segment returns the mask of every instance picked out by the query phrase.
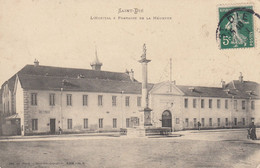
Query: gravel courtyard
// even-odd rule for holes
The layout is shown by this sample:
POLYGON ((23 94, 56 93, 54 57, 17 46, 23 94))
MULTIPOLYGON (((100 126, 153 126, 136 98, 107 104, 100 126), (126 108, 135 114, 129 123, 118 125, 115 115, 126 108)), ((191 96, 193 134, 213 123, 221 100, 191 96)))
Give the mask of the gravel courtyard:
MULTIPOLYGON (((95 167, 93 168, 109 167, 113 168, 120 167, 134 167, 139 168, 154 167, 178 167, 182 168, 199 167, 227 167, 256 168, 260 163, 260 140, 253 141, 246 138, 247 133, 245 129, 237 130, 223 130, 187 131, 175 132, 172 137, 154 136, 142 138, 128 138, 123 136, 119 137, 101 136, 76 136, 78 135, 68 136, 64 135, 59 137, 48 137, 8 139, 0 139, 0 168, 11 167, 95 167)), ((256 135, 260 136, 259 129, 256 135)))

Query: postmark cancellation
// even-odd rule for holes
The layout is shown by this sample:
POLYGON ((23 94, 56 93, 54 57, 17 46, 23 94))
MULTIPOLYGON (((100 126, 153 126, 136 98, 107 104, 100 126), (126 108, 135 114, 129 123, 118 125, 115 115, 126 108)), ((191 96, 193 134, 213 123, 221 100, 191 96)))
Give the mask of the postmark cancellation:
POLYGON ((218 26, 216 32, 216 37, 220 44, 219 45, 220 49, 224 49, 245 48, 251 48, 255 47, 254 26, 254 15, 258 16, 253 10, 253 6, 228 7, 224 6, 226 7, 218 7, 219 21, 218 26))

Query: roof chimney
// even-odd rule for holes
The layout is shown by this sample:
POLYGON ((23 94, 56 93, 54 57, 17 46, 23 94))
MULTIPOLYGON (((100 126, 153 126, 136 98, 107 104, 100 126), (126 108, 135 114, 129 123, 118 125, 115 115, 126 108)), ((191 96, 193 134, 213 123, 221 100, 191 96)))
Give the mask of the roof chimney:
POLYGON ((95 60, 91 63, 90 64, 92 68, 92 70, 95 70, 100 71, 101 70, 101 66, 103 65, 99 60, 97 54, 97 49, 95 53, 96 57, 95 60))
POLYGON ((34 65, 35 67, 39 66, 39 61, 36 59, 35 58, 34 65))
POLYGON ((131 71, 129 73, 130 78, 133 82, 134 80, 134 72, 132 68, 131 71))
POLYGON ((240 72, 239 81, 239 82, 243 83, 243 79, 242 72, 240 72))
POLYGON ((221 80, 221 85, 222 89, 225 89, 226 85, 225 86, 225 81, 221 80))

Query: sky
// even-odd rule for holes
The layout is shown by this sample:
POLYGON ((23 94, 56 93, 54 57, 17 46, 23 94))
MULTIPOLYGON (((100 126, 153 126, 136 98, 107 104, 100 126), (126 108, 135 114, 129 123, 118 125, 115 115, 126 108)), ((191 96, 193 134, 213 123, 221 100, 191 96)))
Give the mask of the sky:
POLYGON ((239 73, 243 73, 244 79, 260 83, 260 52, 259 48, 260 30, 260 19, 254 16, 254 32, 256 47, 248 49, 229 49, 221 50, 216 39, 216 31, 218 23, 218 6, 235 6, 252 5, 255 12, 260 13, 260 1, 240 0, 220 1, 214 0, 210 1, 204 0, 178 0, 174 1, 166 0, 141 1, 133 0, 117 0, 107 1, 99 0, 93 1, 85 0, 0 0, 0 80, 1 84, 28 64, 33 64, 34 59, 38 59, 41 65, 61 67, 91 69, 90 64, 94 59, 96 49, 99 60, 103 63, 102 71, 124 72, 133 68, 137 80, 141 81, 141 65, 138 61, 143 52, 143 46, 145 42, 147 49, 147 58, 152 60, 148 65, 148 82, 155 83, 170 80, 170 58, 172 58, 172 78, 180 85, 221 86, 221 79, 227 82, 238 79, 239 73), (143 12, 135 14, 130 12, 118 13, 119 8, 124 9, 137 8, 143 12), (91 19, 91 17, 110 17, 112 20, 96 19, 91 19), (160 20, 154 20, 153 17, 166 17, 172 19, 160 20), (137 17, 137 20, 127 19, 118 19, 118 17, 137 17), (138 19, 144 16, 144 20, 138 19))

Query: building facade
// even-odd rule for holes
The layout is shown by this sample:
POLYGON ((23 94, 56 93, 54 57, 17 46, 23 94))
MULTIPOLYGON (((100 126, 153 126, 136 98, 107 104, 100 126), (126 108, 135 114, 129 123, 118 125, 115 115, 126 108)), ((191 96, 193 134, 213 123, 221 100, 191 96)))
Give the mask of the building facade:
POLYGON ((159 84, 150 91, 151 107, 153 109, 154 119, 156 122, 155 126, 159 127, 164 125, 163 118, 167 118, 167 114, 170 120, 168 126, 171 126, 174 130, 193 129, 198 128, 198 122, 201 122, 201 128, 227 128, 246 127, 253 122, 260 127, 260 116, 258 111, 260 107, 259 94, 259 84, 248 81, 235 80, 219 88, 215 87, 187 86, 183 86, 171 84, 167 82, 159 84), (172 87, 172 89, 168 88, 172 87))
POLYGON ((27 65, 8 80, 1 86, 2 115, 4 119, 2 123, 2 134, 7 135, 12 135, 19 134, 23 135, 53 133, 58 132, 59 128, 66 132, 118 131, 122 128, 137 127, 147 119, 152 123, 146 127, 153 128, 170 127, 174 131, 186 129, 196 129, 199 121, 201 124, 201 128, 223 128, 246 127, 253 121, 260 127, 260 118, 259 111, 260 107, 259 84, 251 81, 243 81, 242 73, 238 79, 226 84, 224 82, 221 87, 181 86, 183 85, 177 85, 173 82, 165 82, 154 84, 147 84, 148 99, 148 105, 151 110, 151 115, 144 115, 144 118, 140 117, 140 112, 143 108, 142 97, 142 84, 134 79, 134 74, 133 70, 123 73, 103 71, 101 69, 102 64, 97 57, 95 61, 91 63, 92 70, 84 69, 63 68, 46 66, 41 66, 37 60, 31 65, 27 65))

